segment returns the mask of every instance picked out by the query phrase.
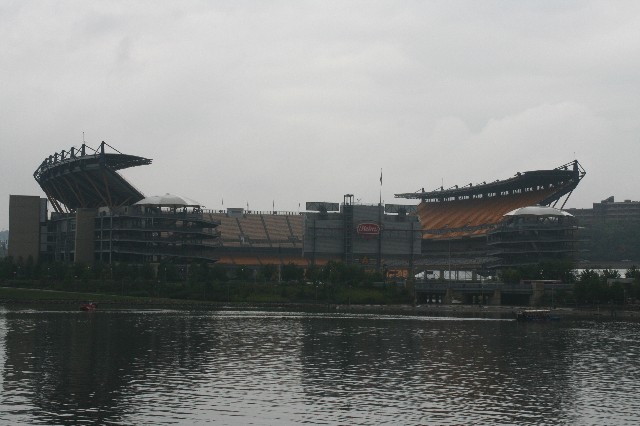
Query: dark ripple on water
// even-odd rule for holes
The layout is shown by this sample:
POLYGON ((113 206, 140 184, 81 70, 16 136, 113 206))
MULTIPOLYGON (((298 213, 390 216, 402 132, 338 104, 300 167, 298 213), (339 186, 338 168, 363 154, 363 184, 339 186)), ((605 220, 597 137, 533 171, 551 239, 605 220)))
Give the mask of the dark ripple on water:
POLYGON ((88 423, 119 424, 243 424, 275 425, 308 423, 313 424, 639 424, 640 404, 635 396, 640 389, 638 323, 563 322, 555 324, 519 324, 513 321, 368 315, 247 312, 118 311, 87 313, 0 310, 0 423, 45 424, 88 423))

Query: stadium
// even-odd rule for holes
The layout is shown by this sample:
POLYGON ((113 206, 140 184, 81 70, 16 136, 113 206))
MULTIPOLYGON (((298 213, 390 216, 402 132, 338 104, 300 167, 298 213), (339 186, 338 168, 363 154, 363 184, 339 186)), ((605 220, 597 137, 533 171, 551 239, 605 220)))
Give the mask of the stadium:
POLYGON ((344 194, 342 202, 310 201, 303 212, 253 211, 242 208, 207 210, 200 203, 178 195, 169 194, 146 196, 117 172, 122 169, 152 164, 152 159, 122 153, 103 141, 96 149, 84 145, 47 156, 33 175, 47 197, 12 195, 10 201, 10 254, 15 258, 72 262, 116 262, 187 265, 193 262, 215 263, 230 268, 293 264, 304 268, 339 261, 385 272, 387 276, 406 277, 422 272, 462 270, 483 274, 505 267, 574 256, 576 220, 561 209, 586 173, 577 160, 551 169, 519 172, 512 177, 487 183, 396 194, 405 204, 354 204, 354 194, 344 194))
MULTIPOLYGON (((570 196, 586 173, 578 161, 574 161, 549 170, 518 172, 512 178, 476 185, 471 184, 461 187, 457 185, 447 189, 441 187, 433 191, 395 194, 397 198, 420 200, 415 212, 420 220, 423 243, 421 265, 426 269, 448 269, 453 264, 456 269, 480 271, 510 264, 494 248, 497 243, 496 232, 519 209, 532 206, 550 206, 563 208, 570 196), (487 242, 492 235, 493 245, 487 242)), ((562 212, 547 209, 537 213, 542 218, 565 217, 562 229, 553 229, 552 221, 542 220, 539 226, 551 226, 557 237, 546 235, 548 242, 556 245, 555 258, 571 257, 575 250, 575 234, 577 223, 562 212)), ((536 241, 531 239, 530 262, 538 262, 554 256, 554 251, 541 251, 534 248, 536 241)), ((519 212, 528 216, 530 212, 519 212)))

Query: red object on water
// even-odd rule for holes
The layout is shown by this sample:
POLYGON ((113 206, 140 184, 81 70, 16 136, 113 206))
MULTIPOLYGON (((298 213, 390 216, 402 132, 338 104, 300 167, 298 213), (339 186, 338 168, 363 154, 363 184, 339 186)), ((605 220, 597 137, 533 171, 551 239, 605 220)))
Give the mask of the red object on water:
POLYGON ((92 302, 90 303, 82 304, 79 308, 83 311, 92 311, 96 309, 97 308, 97 304, 92 302))

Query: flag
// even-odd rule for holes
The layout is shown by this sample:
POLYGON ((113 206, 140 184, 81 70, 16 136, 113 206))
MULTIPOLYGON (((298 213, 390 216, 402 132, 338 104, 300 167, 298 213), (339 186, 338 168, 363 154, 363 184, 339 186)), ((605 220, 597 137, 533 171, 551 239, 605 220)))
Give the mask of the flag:
POLYGON ((380 185, 382 186, 383 180, 382 169, 381 167, 380 181, 380 185))

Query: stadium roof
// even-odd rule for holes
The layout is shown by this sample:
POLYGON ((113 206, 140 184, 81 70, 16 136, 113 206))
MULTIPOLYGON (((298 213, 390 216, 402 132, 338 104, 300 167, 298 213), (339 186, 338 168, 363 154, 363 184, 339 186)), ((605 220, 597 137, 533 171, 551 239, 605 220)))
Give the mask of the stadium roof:
POLYGON ((438 202, 474 198, 480 198, 517 193, 525 191, 552 188, 556 188, 548 198, 540 200, 540 204, 548 204, 556 201, 563 196, 572 192, 586 173, 577 160, 549 170, 540 170, 518 173, 512 178, 474 185, 470 183, 462 187, 456 186, 446 189, 442 187, 433 191, 426 191, 422 190, 411 193, 394 194, 396 198, 417 199, 427 202, 438 202))
POLYGON ((68 152, 64 150, 47 157, 34 173, 34 177, 41 187, 57 212, 73 211, 79 208, 94 208, 106 206, 118 206, 131 204, 144 198, 143 194, 116 172, 119 170, 136 166, 150 164, 152 160, 142 157, 123 154, 103 141, 96 150, 84 144, 78 149, 72 147, 68 152), (109 147, 113 152, 106 152, 109 147))

